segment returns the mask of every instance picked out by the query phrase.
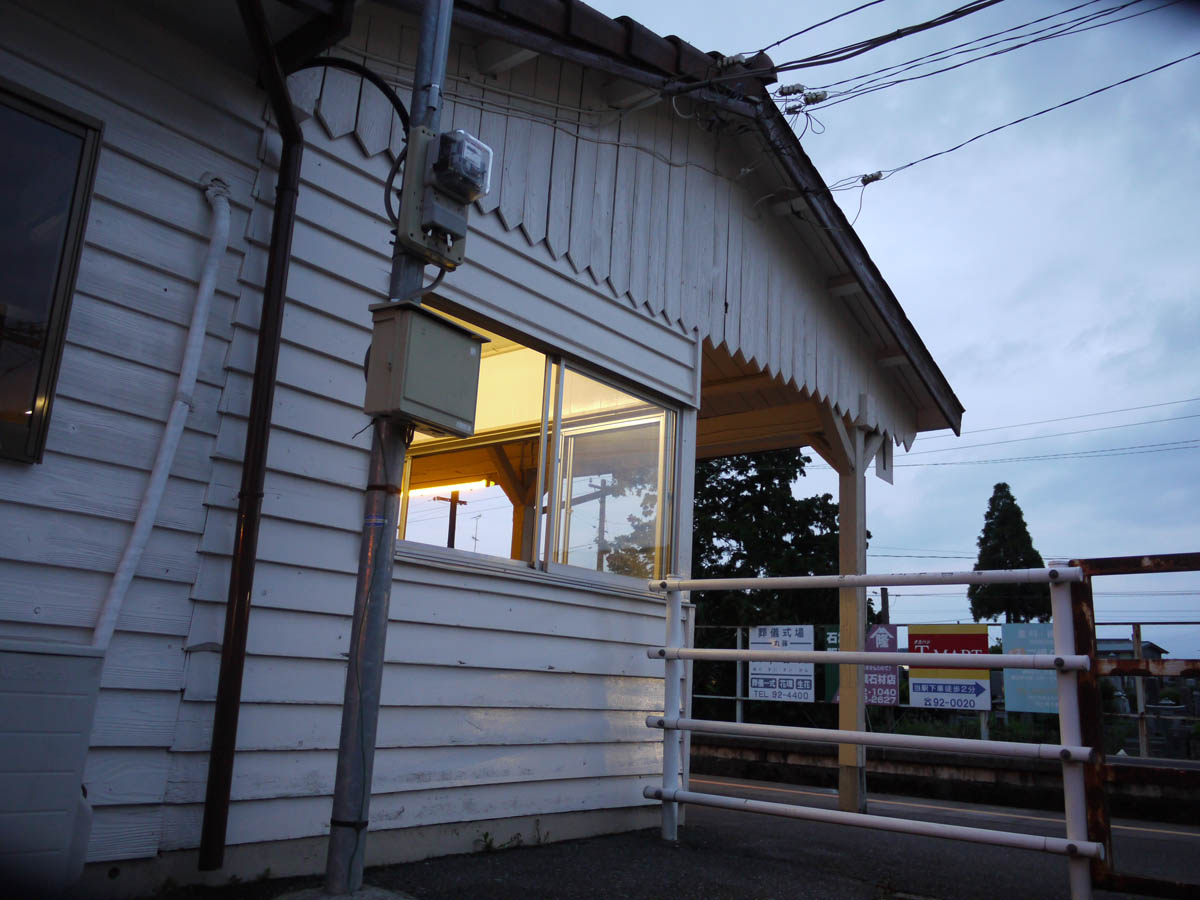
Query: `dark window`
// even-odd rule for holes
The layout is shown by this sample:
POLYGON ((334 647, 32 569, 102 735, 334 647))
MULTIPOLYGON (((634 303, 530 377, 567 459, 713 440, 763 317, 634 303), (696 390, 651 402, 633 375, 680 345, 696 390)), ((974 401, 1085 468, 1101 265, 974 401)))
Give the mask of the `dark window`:
POLYGON ((41 458, 57 376, 100 140, 100 124, 0 80, 0 244, 0 406, 0 457, 35 462, 41 458))

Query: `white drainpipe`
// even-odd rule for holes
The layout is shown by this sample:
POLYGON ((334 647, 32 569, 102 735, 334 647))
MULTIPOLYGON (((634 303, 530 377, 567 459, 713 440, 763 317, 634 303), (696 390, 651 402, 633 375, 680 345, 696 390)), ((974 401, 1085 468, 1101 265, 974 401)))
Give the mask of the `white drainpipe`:
POLYGON ((106 650, 110 642, 129 586, 139 564, 153 528, 188 414, 193 406, 192 394, 196 383, 209 313, 220 266, 227 248, 230 228, 229 184, 217 177, 207 173, 200 179, 205 195, 212 208, 208 249, 199 282, 175 397, 131 534, 120 560, 94 627, 92 646, 106 650))

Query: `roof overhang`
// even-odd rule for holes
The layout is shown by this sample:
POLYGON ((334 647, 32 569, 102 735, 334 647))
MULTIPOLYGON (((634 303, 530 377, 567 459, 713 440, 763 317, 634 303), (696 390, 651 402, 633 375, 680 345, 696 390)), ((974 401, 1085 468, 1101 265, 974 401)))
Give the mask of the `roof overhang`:
MULTIPOLYGON (((833 296, 854 294, 871 313, 875 325, 887 338, 879 356, 884 367, 903 367, 918 402, 917 431, 948 429, 960 432, 963 407, 900 304, 766 89, 776 79, 742 69, 746 79, 723 82, 729 92, 719 93, 712 88, 689 92, 691 97, 756 122, 763 141, 774 153, 787 191, 803 206, 843 267, 830 285, 833 296)), ((630 84, 656 93, 684 81, 699 82, 711 76, 715 54, 706 53, 675 36, 661 37, 628 17, 612 19, 576 0, 460 0, 455 5, 455 24, 518 47, 595 69, 630 84)), ((424 0, 379 0, 387 6, 418 16, 424 0)), ((771 65, 765 56, 752 60, 755 72, 771 65)))

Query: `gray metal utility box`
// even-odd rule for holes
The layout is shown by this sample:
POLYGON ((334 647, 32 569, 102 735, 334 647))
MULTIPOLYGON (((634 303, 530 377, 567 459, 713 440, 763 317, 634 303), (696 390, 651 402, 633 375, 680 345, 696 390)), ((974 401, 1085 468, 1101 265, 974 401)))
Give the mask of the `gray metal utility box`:
POLYGON ((81 790, 103 662, 103 651, 89 646, 5 638, 0 641, 0 885, 12 896, 36 895, 61 890, 80 876, 90 828, 91 812, 81 790))
POLYGON ((368 415, 410 420, 421 430, 443 435, 465 437, 473 435, 482 344, 488 339, 411 303, 387 303, 372 306, 374 326, 368 366, 364 410, 368 415))

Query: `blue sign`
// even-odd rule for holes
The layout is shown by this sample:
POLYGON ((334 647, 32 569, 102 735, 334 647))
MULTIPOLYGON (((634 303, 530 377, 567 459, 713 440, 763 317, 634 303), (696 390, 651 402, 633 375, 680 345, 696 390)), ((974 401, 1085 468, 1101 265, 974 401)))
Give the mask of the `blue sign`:
MULTIPOLYGON (((1049 670, 1005 669, 1003 677, 1006 710, 1012 712, 1031 712, 1057 714, 1058 710, 1057 695, 1057 680, 1055 672, 1049 670)), ((1002 641, 1004 654, 1054 654, 1053 625, 1048 623, 1015 623, 1002 625, 1002 641)))

